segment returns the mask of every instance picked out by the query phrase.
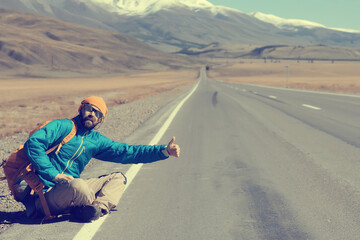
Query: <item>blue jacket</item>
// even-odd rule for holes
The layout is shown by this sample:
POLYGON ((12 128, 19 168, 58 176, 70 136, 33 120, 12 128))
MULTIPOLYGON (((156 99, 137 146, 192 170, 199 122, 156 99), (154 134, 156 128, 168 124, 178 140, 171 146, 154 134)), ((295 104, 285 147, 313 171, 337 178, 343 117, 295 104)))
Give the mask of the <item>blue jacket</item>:
POLYGON ((61 142, 63 138, 69 134, 73 126, 70 119, 64 119, 52 121, 42 128, 36 131, 25 143, 24 148, 26 155, 35 168, 40 178, 43 182, 46 188, 56 185, 53 180, 58 173, 70 175, 75 178, 79 178, 81 173, 91 158, 120 163, 125 164, 150 163, 158 160, 162 160, 167 158, 162 152, 166 147, 166 145, 130 145, 113 141, 96 131, 85 129, 80 121, 80 115, 75 118, 78 129, 76 135, 68 142, 62 146, 57 155, 54 151, 48 155, 46 153, 47 150, 61 142))

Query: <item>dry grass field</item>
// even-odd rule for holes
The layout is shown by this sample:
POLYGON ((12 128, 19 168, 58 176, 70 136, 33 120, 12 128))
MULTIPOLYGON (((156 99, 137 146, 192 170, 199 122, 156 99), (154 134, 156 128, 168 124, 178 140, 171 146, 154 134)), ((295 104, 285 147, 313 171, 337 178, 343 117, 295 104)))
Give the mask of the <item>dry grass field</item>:
POLYGON ((356 94, 360 93, 360 61, 349 62, 335 61, 316 61, 312 62, 306 61, 294 61, 266 60, 266 64, 264 60, 238 60, 233 62, 229 62, 225 65, 213 66, 208 73, 209 78, 219 80, 242 83, 257 84, 263 85, 284 87, 286 86, 287 72, 286 65, 289 70, 288 81, 288 87, 293 88, 311 90, 316 90, 340 93, 356 94))
POLYGON ((198 71, 174 71, 172 72, 149 73, 126 75, 120 75, 104 77, 72 78, 26 78, 22 79, 14 78, 8 78, 0 79, 0 138, 11 135, 18 132, 31 130, 39 123, 49 120, 60 118, 69 118, 74 117, 77 113, 77 109, 82 99, 92 95, 102 96, 109 106, 121 104, 150 96, 154 94, 166 91, 178 91, 176 88, 183 85, 188 85, 192 83, 198 78, 198 71))
MULTIPOLYGON (((180 91, 175 88, 184 85, 189 85, 195 82, 198 76, 198 70, 175 71, 122 75, 118 75, 103 77, 61 78, 15 78, 11 77, 0 79, 0 138, 22 131, 28 131, 39 123, 53 119, 71 117, 77 115, 77 108, 82 99, 91 95, 101 95, 110 106, 121 104, 150 96, 154 94, 166 91, 180 91)), ((292 88, 354 94, 360 94, 360 62, 330 62, 314 61, 313 63, 305 61, 282 61, 276 60, 264 62, 264 60, 235 60, 212 65, 208 73, 209 80, 216 80, 284 87, 286 86, 286 65, 289 69, 288 87, 292 88)))

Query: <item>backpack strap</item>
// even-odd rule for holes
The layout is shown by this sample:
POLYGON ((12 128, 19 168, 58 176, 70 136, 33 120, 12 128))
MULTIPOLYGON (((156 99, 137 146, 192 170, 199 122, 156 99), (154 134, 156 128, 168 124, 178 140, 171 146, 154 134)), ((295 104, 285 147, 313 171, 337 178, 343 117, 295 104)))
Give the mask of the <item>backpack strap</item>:
POLYGON ((50 220, 56 217, 52 216, 48 205, 45 198, 43 191, 44 186, 40 179, 38 177, 35 172, 35 170, 31 163, 30 163, 24 168, 23 168, 20 174, 23 178, 29 185, 32 190, 32 192, 36 192, 38 194, 45 216, 44 220, 50 220))
POLYGON ((71 132, 57 145, 51 148, 46 151, 46 154, 50 154, 52 152, 56 149, 55 155, 56 153, 57 155, 59 151, 63 145, 71 140, 75 135, 77 131, 77 125, 74 119, 71 119, 73 125, 72 128, 71 132))
POLYGON ((43 192, 42 191, 38 193, 39 198, 43 209, 44 210, 45 218, 43 219, 47 220, 50 220, 55 218, 55 216, 51 215, 51 213, 46 200, 43 192))

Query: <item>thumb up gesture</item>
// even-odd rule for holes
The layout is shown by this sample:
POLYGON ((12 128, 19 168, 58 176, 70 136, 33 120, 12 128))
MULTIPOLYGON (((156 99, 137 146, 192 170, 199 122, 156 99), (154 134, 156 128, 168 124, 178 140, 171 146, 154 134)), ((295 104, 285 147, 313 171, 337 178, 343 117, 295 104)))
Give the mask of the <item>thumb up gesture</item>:
POLYGON ((180 155, 180 149, 179 145, 178 145, 174 143, 175 141, 175 137, 173 137, 167 146, 167 152, 168 152, 170 156, 179 157, 180 155))

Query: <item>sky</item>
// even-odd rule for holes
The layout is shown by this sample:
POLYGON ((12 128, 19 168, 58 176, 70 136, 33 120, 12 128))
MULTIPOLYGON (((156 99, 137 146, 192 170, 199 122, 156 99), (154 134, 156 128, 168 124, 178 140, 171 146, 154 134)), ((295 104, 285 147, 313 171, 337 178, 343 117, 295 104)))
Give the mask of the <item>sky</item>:
POLYGON ((319 23, 327 27, 360 30, 360 0, 206 0, 214 5, 218 5, 237 9, 245 13, 256 12, 260 12, 268 14, 272 14, 285 19, 301 19, 319 23))

